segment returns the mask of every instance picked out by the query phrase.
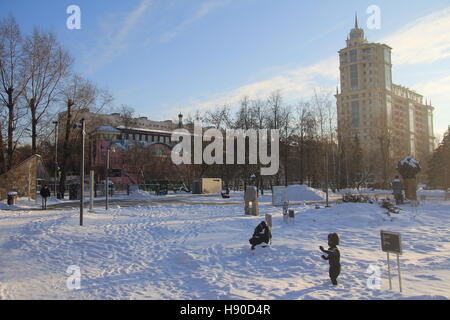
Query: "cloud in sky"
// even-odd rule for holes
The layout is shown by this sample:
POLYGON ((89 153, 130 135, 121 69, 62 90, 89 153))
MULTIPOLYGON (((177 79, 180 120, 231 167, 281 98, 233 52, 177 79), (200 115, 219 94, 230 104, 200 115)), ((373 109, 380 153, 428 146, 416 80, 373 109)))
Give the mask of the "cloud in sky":
POLYGON ((279 89, 282 91, 283 96, 289 100, 308 95, 311 93, 312 88, 320 86, 320 79, 337 79, 339 76, 338 59, 333 57, 319 62, 315 64, 289 71, 265 80, 244 85, 228 92, 218 94, 210 100, 193 102, 193 106, 183 109, 183 111, 191 111, 195 109, 206 109, 239 101, 243 96, 258 97, 267 97, 273 92, 279 89))
MULTIPOLYGON (((449 7, 418 19, 385 38, 381 41, 392 45, 394 48, 392 57, 394 66, 400 66, 411 67, 415 65, 422 65, 436 68, 438 63, 450 59, 450 17, 450 7, 449 7)), ((438 135, 442 135, 448 128, 450 116, 450 76, 441 77, 434 78, 428 78, 412 85, 412 89, 430 99, 435 107, 435 131, 438 135)))
POLYGON ((202 3, 198 10, 192 15, 183 21, 176 27, 172 30, 165 33, 161 35, 160 40, 163 42, 168 42, 170 41, 188 28, 192 24, 206 16, 213 11, 218 8, 225 6, 230 3, 231 0, 213 0, 202 3))
POLYGON ((431 101, 432 105, 436 108, 434 116, 435 120, 435 131, 437 135, 443 136, 447 129, 450 124, 450 94, 449 90, 450 86, 450 76, 447 76, 440 78, 422 82, 415 85, 411 88, 427 97, 431 97, 431 101))
MULTIPOLYGON (((268 97, 273 91, 280 90, 288 100, 298 100, 310 96, 314 89, 318 87, 324 87, 323 82, 334 82, 336 86, 339 82, 338 56, 336 55, 307 66, 303 66, 293 70, 284 71, 267 79, 243 85, 233 90, 212 95, 206 99, 191 101, 186 107, 182 108, 183 112, 191 112, 197 110, 204 110, 213 108, 217 106, 238 102, 243 96, 258 97, 268 97)), ((403 66, 435 63, 440 60, 450 58, 450 28, 450 7, 449 7, 418 19, 379 41, 393 46, 393 66, 403 66)), ((438 115, 446 115, 450 119, 450 111, 447 111, 450 100, 450 77, 417 84, 412 88, 429 97, 437 97, 436 102, 443 102, 437 111, 438 115)), ((441 131, 443 123, 436 123, 437 131, 441 131)), ((333 90, 334 86, 328 86, 328 90, 333 90)), ((169 113, 176 110, 172 109, 169 113)))
POLYGON ((382 39, 382 42, 390 44, 394 47, 393 62, 394 65, 412 65, 424 63, 432 63, 450 57, 450 6, 448 8, 438 11, 416 20, 410 24, 406 25, 396 32, 389 36, 382 39))
POLYGON ((151 0, 142 0, 138 7, 127 15, 124 20, 123 26, 122 27, 119 31, 115 40, 120 43, 124 41, 129 33, 136 25, 139 21, 140 19, 149 8, 151 4, 151 0))
POLYGON ((128 45, 128 37, 136 27, 146 12, 150 9, 153 0, 142 0, 135 9, 128 13, 121 19, 119 19, 115 16, 107 20, 102 22, 102 36, 94 50, 88 52, 84 58, 84 62, 87 66, 86 72, 90 74, 94 73, 100 67, 113 61, 113 59, 124 53, 128 45))

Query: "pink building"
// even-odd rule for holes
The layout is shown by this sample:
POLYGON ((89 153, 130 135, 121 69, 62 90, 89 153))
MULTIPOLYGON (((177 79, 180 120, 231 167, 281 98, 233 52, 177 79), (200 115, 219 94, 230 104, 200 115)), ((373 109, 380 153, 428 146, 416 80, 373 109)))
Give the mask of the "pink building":
POLYGON ((91 134, 92 148, 91 166, 95 173, 98 182, 104 181, 106 174, 106 165, 108 148, 110 151, 110 180, 115 184, 144 184, 153 179, 162 179, 166 180, 175 179, 177 170, 171 161, 170 156, 172 147, 170 131, 145 129, 139 128, 126 128, 122 126, 116 127, 106 125, 98 128, 91 134))

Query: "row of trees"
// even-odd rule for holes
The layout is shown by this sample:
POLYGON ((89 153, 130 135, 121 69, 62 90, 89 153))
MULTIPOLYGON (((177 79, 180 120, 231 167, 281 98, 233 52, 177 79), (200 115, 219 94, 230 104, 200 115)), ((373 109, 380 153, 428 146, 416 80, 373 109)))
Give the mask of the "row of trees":
POLYGON ((450 128, 444 136, 441 143, 438 147, 434 152, 432 157, 430 161, 428 173, 429 184, 434 187, 446 189, 450 188, 450 128))
POLYGON ((49 169, 54 170, 55 145, 51 138, 55 132, 55 123, 59 112, 66 111, 63 125, 64 131, 60 137, 59 164, 61 171, 61 179, 63 184, 72 157, 79 154, 72 151, 80 134, 74 135, 73 122, 77 113, 83 110, 89 110, 93 112, 99 112, 112 101, 111 95, 107 92, 98 88, 91 82, 74 73, 72 68, 74 60, 57 39, 54 34, 35 27, 31 33, 23 34, 14 17, 9 16, 0 20, 0 174, 10 169, 27 156, 37 153, 43 155, 45 162, 49 164, 49 169))
MULTIPOLYGON (((384 159, 383 155, 389 155, 384 137, 380 137, 377 155, 371 155, 365 154, 358 136, 338 144, 337 125, 334 98, 329 92, 317 89, 309 100, 299 102, 295 105, 286 104, 280 92, 275 92, 265 99, 252 99, 244 96, 236 108, 228 104, 203 113, 198 111, 193 115, 188 115, 186 124, 192 126, 195 120, 201 122, 204 127, 212 127, 223 130, 230 129, 279 129, 280 135, 280 170, 274 177, 259 176, 261 165, 192 165, 189 170, 193 171, 189 176, 197 177, 208 176, 221 177, 229 186, 245 185, 252 183, 266 187, 274 185, 298 183, 305 184, 315 187, 322 187, 327 183, 332 188, 337 189, 349 187, 359 188, 376 179, 388 185, 393 174, 394 167, 385 165, 384 160, 394 163, 393 159, 384 159)), ((248 153, 246 159, 248 164, 248 153)))

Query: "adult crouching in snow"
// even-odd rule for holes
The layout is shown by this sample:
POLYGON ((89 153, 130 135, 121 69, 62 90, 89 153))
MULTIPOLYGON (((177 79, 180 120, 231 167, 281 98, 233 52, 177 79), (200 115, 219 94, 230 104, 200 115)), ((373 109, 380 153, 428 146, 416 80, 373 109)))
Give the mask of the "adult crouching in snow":
POLYGON ((256 227, 253 236, 249 241, 251 245, 251 250, 255 250, 255 246, 259 245, 263 243, 269 244, 271 240, 272 236, 271 229, 264 220, 256 227))

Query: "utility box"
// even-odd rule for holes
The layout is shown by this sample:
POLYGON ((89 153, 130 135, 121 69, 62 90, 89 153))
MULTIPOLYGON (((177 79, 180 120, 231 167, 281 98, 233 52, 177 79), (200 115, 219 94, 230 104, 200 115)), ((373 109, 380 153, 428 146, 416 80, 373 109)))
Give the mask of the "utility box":
POLYGON ((272 215, 270 214, 266 214, 265 216, 265 220, 268 226, 271 228, 273 227, 272 220, 272 215))
POLYGON ((201 180, 194 180, 192 184, 192 194, 202 194, 201 180))
POLYGON ((248 186, 245 192, 244 198, 245 202, 245 214, 248 215, 259 216, 259 205, 257 192, 257 188, 253 186, 248 186))
POLYGON ((200 179, 197 179, 193 181, 192 188, 192 193, 195 194, 220 194, 222 191, 222 180, 219 178, 204 178, 200 179))

